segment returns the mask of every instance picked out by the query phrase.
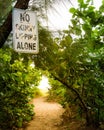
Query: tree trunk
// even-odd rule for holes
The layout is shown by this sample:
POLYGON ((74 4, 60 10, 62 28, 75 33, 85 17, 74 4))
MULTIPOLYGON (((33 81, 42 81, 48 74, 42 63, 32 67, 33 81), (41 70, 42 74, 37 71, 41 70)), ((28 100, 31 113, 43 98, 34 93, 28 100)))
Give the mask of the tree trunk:
MULTIPOLYGON (((0 47, 1 49, 7 39, 9 35, 12 30, 12 10, 11 10, 8 15, 2 26, 0 26, 0 47)), ((28 4, 30 0, 17 0, 17 2, 14 7, 14 8, 27 9, 28 8, 28 4)))

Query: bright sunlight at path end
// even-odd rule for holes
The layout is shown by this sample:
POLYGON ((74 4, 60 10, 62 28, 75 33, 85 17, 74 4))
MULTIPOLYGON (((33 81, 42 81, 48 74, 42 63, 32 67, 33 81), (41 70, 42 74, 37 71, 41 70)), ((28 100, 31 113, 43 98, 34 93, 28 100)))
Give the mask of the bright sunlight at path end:
POLYGON ((64 111, 64 109, 57 103, 55 103, 51 102, 51 103, 46 101, 44 97, 40 97, 42 98, 37 98, 33 100, 33 104, 35 105, 34 112, 35 110, 35 116, 33 120, 31 121, 30 122, 28 127, 24 129, 21 130, 64 130, 60 128, 60 125, 62 121, 60 117, 64 111))
POLYGON ((42 80, 41 80, 39 85, 38 88, 43 91, 46 91, 47 92, 50 87, 48 80, 49 79, 45 76, 42 76, 42 80))

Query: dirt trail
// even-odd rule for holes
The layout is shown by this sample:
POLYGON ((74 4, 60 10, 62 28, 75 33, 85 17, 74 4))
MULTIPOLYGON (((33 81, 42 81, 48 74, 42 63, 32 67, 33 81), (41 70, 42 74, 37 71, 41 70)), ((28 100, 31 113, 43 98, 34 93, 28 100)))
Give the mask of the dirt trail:
POLYGON ((61 119, 60 117, 64 111, 64 110, 61 106, 61 105, 57 103, 53 103, 53 102, 51 103, 46 101, 45 98, 41 97, 43 98, 37 98, 33 100, 33 104, 35 105, 34 112, 35 110, 35 115, 34 119, 30 122, 28 127, 24 129, 27 130, 60 130, 62 129, 60 125, 62 120, 61 119))
MULTIPOLYGON (((47 102, 45 98, 41 97, 42 98, 38 98, 34 99, 32 103, 35 105, 34 112, 35 110, 35 115, 33 120, 31 121, 30 122, 26 127, 27 128, 23 128, 19 130, 96 130, 92 128, 86 128, 79 120, 78 123, 75 119, 75 121, 69 121, 71 122, 67 124, 63 124, 62 122, 61 115, 63 114, 64 110, 60 104, 52 102, 47 102)), ((104 130, 104 129, 97 129, 100 130, 104 130)))

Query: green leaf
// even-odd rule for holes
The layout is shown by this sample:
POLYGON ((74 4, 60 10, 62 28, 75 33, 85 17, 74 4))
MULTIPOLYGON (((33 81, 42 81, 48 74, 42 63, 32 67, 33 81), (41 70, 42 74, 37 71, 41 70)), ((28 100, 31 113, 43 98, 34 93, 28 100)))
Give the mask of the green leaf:
POLYGON ((33 118, 31 116, 27 116, 26 119, 26 121, 29 121, 33 118))
POLYGON ((22 127, 23 120, 24 119, 20 118, 17 123, 17 127, 20 127, 18 128, 22 127))
POLYGON ((81 4, 85 2, 82 0, 78 0, 78 4, 79 3, 81 4))
POLYGON ((104 12, 104 5, 102 5, 101 7, 100 5, 99 11, 104 12))
POLYGON ((75 8, 70 8, 69 12, 73 14, 77 11, 76 10, 75 8))

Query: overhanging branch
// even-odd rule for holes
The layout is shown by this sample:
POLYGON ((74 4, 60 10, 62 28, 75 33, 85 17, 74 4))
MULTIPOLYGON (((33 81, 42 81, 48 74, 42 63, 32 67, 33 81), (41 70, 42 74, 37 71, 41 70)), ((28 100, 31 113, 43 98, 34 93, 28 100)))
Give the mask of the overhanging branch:
POLYGON ((60 82, 69 89, 76 94, 84 109, 86 112, 88 110, 86 104, 85 103, 76 89, 71 86, 70 86, 64 81, 60 79, 54 75, 52 74, 55 79, 60 82))

